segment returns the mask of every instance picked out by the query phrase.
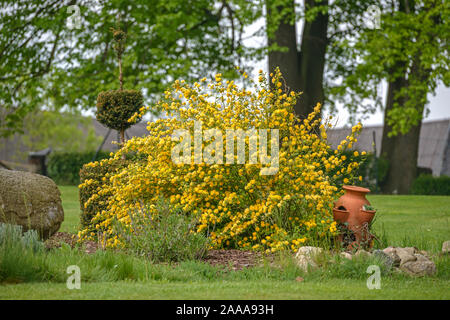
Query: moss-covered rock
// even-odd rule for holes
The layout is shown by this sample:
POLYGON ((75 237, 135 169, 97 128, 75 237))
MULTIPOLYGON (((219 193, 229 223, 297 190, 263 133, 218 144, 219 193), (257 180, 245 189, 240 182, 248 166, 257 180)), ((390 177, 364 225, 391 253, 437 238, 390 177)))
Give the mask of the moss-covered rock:
POLYGON ((24 231, 32 229, 37 231, 42 239, 46 239, 53 235, 60 227, 64 219, 64 213, 59 190, 55 183, 49 178, 38 174, 33 173, 0 169, 0 222, 14 224, 22 226, 24 231))

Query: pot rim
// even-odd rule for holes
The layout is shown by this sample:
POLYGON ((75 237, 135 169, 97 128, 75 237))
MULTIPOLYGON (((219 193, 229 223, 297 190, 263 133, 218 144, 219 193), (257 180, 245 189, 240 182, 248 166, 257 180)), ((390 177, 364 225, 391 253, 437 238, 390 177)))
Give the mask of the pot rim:
POLYGON ((363 187, 362 187, 350 185, 344 185, 342 188, 345 190, 364 193, 369 193, 370 191, 371 190, 363 187))
POLYGON ((333 208, 333 211, 346 213, 350 213, 349 212, 348 210, 342 210, 337 208, 333 208))
POLYGON ((366 213, 371 214, 375 214, 376 212, 376 210, 368 210, 360 209, 360 211, 366 213))

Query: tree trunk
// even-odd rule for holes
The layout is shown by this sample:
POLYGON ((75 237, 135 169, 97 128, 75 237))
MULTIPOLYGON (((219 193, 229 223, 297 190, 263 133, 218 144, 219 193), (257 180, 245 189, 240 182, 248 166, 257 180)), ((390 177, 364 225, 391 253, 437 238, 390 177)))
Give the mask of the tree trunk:
MULTIPOLYGON (((402 87, 406 86, 406 79, 404 75, 403 76, 393 81, 388 84, 388 89, 385 109, 384 114, 384 123, 381 146, 380 157, 385 162, 388 164, 388 170, 385 177, 384 176, 380 182, 380 186, 383 193, 392 193, 398 189, 396 184, 394 181, 398 179, 395 176, 395 169, 391 166, 394 163, 395 151, 398 146, 398 136, 389 137, 388 134, 392 131, 392 127, 388 123, 388 113, 394 108, 394 104, 397 103, 400 105, 404 104, 404 99, 399 99, 394 96, 402 87)), ((390 73, 394 72, 392 69, 390 73)))
POLYGON ((423 68, 421 64, 420 53, 418 55, 414 58, 412 67, 407 80, 405 75, 401 78, 389 84, 387 101, 384 118, 384 123, 381 154, 383 158, 387 160, 389 166, 386 179, 381 187, 384 193, 392 193, 405 194, 409 193, 412 184, 417 175, 417 167, 419 144, 420 134, 422 123, 422 119, 405 134, 401 134, 391 137, 387 136, 392 129, 387 123, 389 111, 393 109, 395 101, 401 106, 407 103, 412 103, 420 115, 422 115, 425 107, 424 101, 426 101, 427 90, 425 89, 420 92, 421 97, 415 96, 411 98, 407 97, 396 98, 397 94, 404 86, 408 86, 412 81, 426 82, 430 74, 431 70, 423 68))
MULTIPOLYGON (((297 48, 297 35, 295 25, 286 21, 286 17, 282 17, 273 36, 268 35, 268 42, 269 46, 275 43, 279 46, 287 48, 287 52, 273 51, 269 52, 269 71, 271 72, 278 66, 283 75, 289 90, 298 91, 303 91, 294 109, 297 116, 304 118, 310 113, 318 102, 323 103, 324 99, 323 86, 323 77, 325 62, 325 57, 327 42, 328 14, 318 14, 314 20, 309 22, 305 21, 302 36, 300 53, 297 48)), ((273 14, 280 15, 284 8, 278 7, 272 12, 270 8, 270 0, 266 1, 267 7, 267 24, 270 25, 278 22, 273 18, 273 14)), ((315 0, 305 0, 305 6, 309 8, 317 6, 323 6, 328 4, 328 0, 317 1, 315 0)), ((295 6, 294 1, 290 1, 287 9, 293 13, 295 6)))
POLYGON ((383 131, 383 141, 388 140, 389 142, 387 148, 392 150, 388 153, 386 152, 383 143, 382 147, 383 157, 388 160, 389 167, 386 179, 382 186, 382 191, 385 193, 392 193, 405 194, 409 193, 410 188, 417 174, 417 168, 418 150, 421 126, 421 121, 415 126, 413 126, 407 134, 402 135, 402 134, 389 138, 385 137, 386 125, 383 131))
POLYGON ((125 131, 126 130, 122 129, 120 131, 120 143, 122 147, 124 146, 125 142, 125 131))
MULTIPOLYGON (((302 37, 301 50, 300 72, 301 76, 301 89, 303 93, 300 100, 296 113, 305 116, 312 112, 315 105, 319 102, 323 104, 324 99, 323 80, 325 61, 325 57, 327 44, 328 14, 318 14, 314 20, 309 22, 305 20, 302 37)), ((305 0, 305 7, 310 8, 320 6, 328 5, 328 1, 305 0)))
MULTIPOLYGON (((268 56, 269 72, 273 72, 276 67, 279 67, 287 86, 289 90, 299 91, 301 79, 300 80, 299 65, 300 58, 297 48, 297 36, 295 24, 287 23, 285 17, 282 17, 277 29, 276 29, 273 37, 269 36, 268 41, 269 46, 276 44, 281 47, 286 47, 288 52, 270 51, 268 56)), ((272 19, 272 15, 275 14, 279 15, 283 8, 276 8, 274 13, 268 6, 267 20, 267 24, 271 25, 278 22, 272 19)), ((295 9, 294 5, 294 1, 291 1, 289 5, 292 11, 295 9)))

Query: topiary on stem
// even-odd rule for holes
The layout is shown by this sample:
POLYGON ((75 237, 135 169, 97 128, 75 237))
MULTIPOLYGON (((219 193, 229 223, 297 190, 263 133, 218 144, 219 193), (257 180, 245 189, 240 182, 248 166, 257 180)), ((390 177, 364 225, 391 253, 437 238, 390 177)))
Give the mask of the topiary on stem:
MULTIPOLYGON (((112 129, 118 130, 120 133, 120 142, 123 147, 125 140, 125 131, 133 124, 127 121, 132 116, 143 106, 143 96, 141 92, 137 90, 123 90, 123 79, 122 56, 125 48, 126 34, 120 27, 117 29, 112 28, 113 38, 115 42, 114 48, 116 52, 119 66, 119 77, 120 89, 100 92, 97 98, 97 110, 96 117, 99 122, 112 129)), ((120 22, 120 19, 118 19, 118 26, 120 22)), ((136 122, 140 120, 136 118, 136 122)))

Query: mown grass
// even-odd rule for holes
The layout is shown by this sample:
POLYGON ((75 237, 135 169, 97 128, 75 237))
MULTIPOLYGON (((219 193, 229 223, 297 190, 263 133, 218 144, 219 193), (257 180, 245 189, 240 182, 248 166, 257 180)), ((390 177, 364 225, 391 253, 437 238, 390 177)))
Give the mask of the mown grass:
POLYGON ((345 300, 356 299, 449 299, 449 283, 427 278, 398 280, 386 278, 381 281, 381 290, 368 290, 365 281, 350 279, 328 279, 320 281, 309 281, 307 278, 304 282, 263 280, 262 281, 248 280, 243 281, 227 280, 182 282, 158 281, 136 282, 124 281, 96 283, 82 283, 80 290, 68 290, 63 283, 39 283, 8 285, 0 288, 0 299, 157 299, 175 299, 186 300, 219 299, 223 300, 258 299, 284 300, 293 299, 341 299, 345 300))
POLYGON ((374 232, 380 237, 385 237, 389 245, 394 246, 414 246, 420 249, 435 252, 441 251, 443 241, 450 240, 450 196, 400 196, 372 195, 367 198, 377 210, 375 222, 373 226, 374 232))
POLYGON ((75 186, 58 186, 61 193, 61 197, 64 210, 64 220, 59 231, 63 232, 76 233, 78 230, 80 223, 80 205, 79 201, 78 188, 75 186))
MULTIPOLYGON (((29 261, 22 256, 21 266, 14 275, 14 256, 10 257, 11 264, 9 274, 0 285, 0 299, 450 299, 450 258, 439 253, 443 241, 450 239, 450 197, 394 196, 369 196, 369 200, 378 211, 374 229, 388 245, 401 246, 413 246, 432 252, 438 271, 436 275, 430 277, 414 278, 382 269, 381 290, 369 290, 366 285, 368 265, 374 264, 383 265, 374 258, 362 258, 351 261, 345 260, 327 264, 325 268, 306 273, 297 268, 291 257, 281 255, 273 264, 266 260, 262 266, 232 272, 222 267, 214 267, 198 261, 189 261, 176 264, 152 264, 146 259, 117 252, 102 251, 89 255, 65 246, 42 255, 33 254, 29 261), (69 265, 78 265, 81 270, 82 290, 68 290, 65 283, 68 276, 66 270, 69 265), (298 276, 305 278, 302 282, 295 281, 298 276)), ((78 195, 76 187, 60 187, 66 217, 60 231, 74 232, 78 229, 79 214, 78 195)))

